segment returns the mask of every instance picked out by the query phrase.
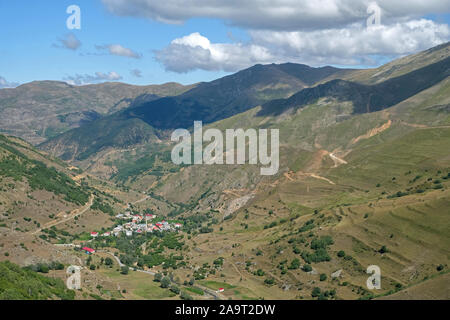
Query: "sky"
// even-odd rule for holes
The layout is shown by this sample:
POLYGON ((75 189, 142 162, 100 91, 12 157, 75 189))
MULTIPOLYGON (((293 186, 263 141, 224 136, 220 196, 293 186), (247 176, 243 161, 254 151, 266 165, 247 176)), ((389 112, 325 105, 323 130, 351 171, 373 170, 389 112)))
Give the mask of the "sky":
POLYGON ((330 65, 349 68, 375 67, 401 56, 417 52, 450 41, 450 0, 319 0, 150 0, 42 0, 36 1, 22 0, 4 1, 0 2, 0 88, 13 87, 35 80, 57 80, 79 85, 109 81, 119 81, 138 85, 157 84, 174 81, 186 84, 212 80, 257 64, 293 62, 317 66, 330 65), (72 19, 76 11, 66 12, 70 6, 77 6, 80 11, 79 19, 72 19), (72 28, 79 20, 79 28, 72 28))

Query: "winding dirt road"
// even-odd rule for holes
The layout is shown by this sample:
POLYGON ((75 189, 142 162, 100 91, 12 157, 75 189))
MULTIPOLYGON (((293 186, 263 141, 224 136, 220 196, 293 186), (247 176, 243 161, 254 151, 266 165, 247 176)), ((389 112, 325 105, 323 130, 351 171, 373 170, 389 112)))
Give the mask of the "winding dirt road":
POLYGON ((43 227, 36 230, 30 233, 34 235, 40 232, 44 229, 46 229, 55 226, 73 219, 87 212, 91 207, 93 205, 94 195, 91 194, 90 198, 87 204, 83 207, 74 211, 71 213, 66 217, 62 219, 59 219, 46 223, 43 227))

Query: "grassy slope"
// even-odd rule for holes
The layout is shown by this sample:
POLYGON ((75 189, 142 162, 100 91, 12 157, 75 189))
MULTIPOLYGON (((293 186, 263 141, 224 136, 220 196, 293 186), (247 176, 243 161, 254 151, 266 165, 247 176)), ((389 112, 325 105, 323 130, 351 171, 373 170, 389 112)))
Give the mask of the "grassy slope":
MULTIPOLYGON (((407 108, 402 104, 381 112, 347 118, 345 105, 318 103, 293 114, 285 114, 275 118, 257 117, 257 108, 215 124, 218 128, 237 127, 279 127, 283 144, 290 145, 298 158, 284 164, 295 171, 311 168, 320 174, 334 181, 335 185, 297 173, 290 176, 294 181, 281 177, 276 180, 275 189, 260 194, 231 220, 221 224, 223 231, 215 230, 214 235, 199 235, 194 240, 201 252, 192 254, 192 259, 200 265, 221 255, 225 257, 224 275, 227 282, 251 292, 253 297, 292 298, 309 297, 314 284, 325 290, 336 288, 340 298, 361 298, 370 296, 365 287, 365 267, 371 264, 381 265, 383 275, 383 288, 380 293, 387 294, 408 286, 417 284, 437 274, 436 268, 438 264, 449 265, 449 230, 447 225, 449 198, 449 179, 443 179, 449 172, 450 128, 443 127, 442 112, 438 114, 429 106, 444 104, 448 96, 445 92, 448 81, 443 82, 410 99, 407 108), (275 266, 286 258, 289 262, 297 256, 292 253, 293 245, 287 241, 305 221, 312 218, 318 219, 318 225, 313 231, 312 235, 331 235, 336 243, 330 247, 332 261, 313 264, 313 268, 328 275, 339 269, 344 269, 343 278, 338 281, 319 282, 314 275, 308 275, 301 271, 289 271, 283 276, 275 266), (326 157, 320 161, 318 166, 310 166, 318 145, 331 151, 337 149, 349 164, 335 168, 326 157), (276 279, 277 288, 263 285, 264 278, 252 275, 256 268, 261 268, 276 279), (410 111, 421 113, 422 127, 408 125, 410 111), (386 123, 391 119, 393 125, 371 137, 364 136, 370 130, 386 123), (301 217, 267 230, 263 226, 284 218, 290 219, 297 214, 301 217), (344 249, 354 260, 336 259, 336 252, 344 249), (301 292, 282 291, 281 286, 287 283, 301 292), (399 191, 411 194, 398 198, 386 198, 399 191), (255 261, 258 267, 245 268, 245 261, 255 261), (377 251, 385 244, 390 252, 382 255, 377 251), (321 210, 319 219, 311 212, 316 208, 321 210), (355 143, 351 141, 360 135, 365 137, 355 143), (443 184, 443 189, 433 190, 437 184, 443 184), (262 250, 263 256, 256 256, 256 250, 262 250), (433 129, 426 126, 439 125, 433 129), (271 216, 269 210, 276 213, 271 216), (342 285, 347 280, 348 286, 342 285)), ((176 179, 192 182, 197 175, 178 175, 176 179)), ((237 289, 227 291, 230 297, 240 297, 237 289)), ((437 292, 446 292, 434 286, 437 296, 445 298, 437 292)), ((221 281, 221 277, 215 276, 208 280, 221 281)))
POLYGON ((42 276, 30 270, 23 269, 16 265, 7 261, 5 262, 0 262, 0 272, 2 276, 0 280, 0 300, 45 300, 54 299, 73 300, 75 296, 74 292, 67 289, 64 283, 59 279, 54 279, 42 276))

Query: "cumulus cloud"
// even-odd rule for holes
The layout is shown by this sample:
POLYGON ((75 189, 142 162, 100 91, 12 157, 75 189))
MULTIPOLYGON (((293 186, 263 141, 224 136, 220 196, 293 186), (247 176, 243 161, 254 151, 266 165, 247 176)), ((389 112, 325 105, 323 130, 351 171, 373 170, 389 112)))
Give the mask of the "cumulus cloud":
POLYGON ((140 78, 142 77, 142 71, 138 69, 132 69, 134 70, 130 70, 131 75, 135 77, 140 78))
POLYGON ((7 81, 4 77, 0 76, 0 89, 7 88, 14 88, 20 85, 19 83, 11 82, 7 81))
POLYGON ((178 72, 186 72, 197 69, 210 70, 220 70, 232 72, 259 63, 295 62, 313 65, 333 64, 346 65, 376 65, 376 56, 397 56, 415 52, 429 48, 447 41, 450 37, 450 30, 448 25, 438 24, 430 20, 420 19, 386 26, 381 25, 368 28, 355 24, 342 28, 308 31, 278 31, 256 30, 250 31, 251 43, 212 43, 205 37, 197 33, 173 40, 168 46, 161 50, 156 52, 156 59, 164 65, 167 70, 178 72))
MULTIPOLYGON (((308 29, 325 29, 344 26, 358 22, 367 17, 367 9, 372 0, 245 0, 190 0, 187 6, 185 0, 168 0, 164 1, 144 0, 101 0, 109 11, 117 15, 142 17, 168 23, 181 23, 189 19, 201 17, 222 19, 232 24, 253 29, 261 29, 290 31, 308 29)), ((377 4, 383 9, 383 17, 386 21, 399 22, 407 17, 411 18, 437 12, 442 13, 449 12, 448 0, 376 0, 377 4)))
POLYGON ((184 37, 175 39, 167 46, 154 52, 156 59, 164 65, 167 70, 178 72, 188 72, 196 69, 234 71, 259 63, 285 62, 289 61, 317 65, 329 64, 350 65, 376 65, 382 57, 394 58, 400 55, 413 53, 445 42, 450 39, 449 27, 423 18, 427 14, 450 12, 448 0, 314 0, 191 0, 188 5, 182 0, 155 1, 151 0, 101 0, 107 9, 116 15, 142 17, 167 23, 182 23, 192 18, 215 18, 246 29, 250 37, 249 42, 213 43, 199 33, 193 33, 184 37), (372 13, 369 8, 375 6, 381 11, 381 25, 366 27, 366 21, 372 13))
POLYGON ((156 59, 163 64, 168 71, 181 72, 179 73, 200 69, 212 71, 222 70, 232 72, 249 66, 258 63, 268 63, 274 61, 274 56, 265 48, 258 45, 251 44, 235 43, 231 44, 225 43, 211 43, 209 39, 198 33, 193 33, 187 36, 173 40, 170 45, 163 49, 155 52, 156 59))
POLYGON ((122 76, 121 76, 117 73, 113 71, 108 73, 97 72, 93 75, 84 74, 84 75, 77 74, 73 76, 69 76, 63 79, 63 80, 67 81, 67 83, 74 85, 83 85, 97 83, 105 81, 117 81, 122 79, 122 76))
POLYGON ((97 46, 95 47, 99 50, 107 50, 109 54, 113 55, 126 57, 138 59, 141 58, 141 55, 134 51, 128 48, 126 48, 119 44, 112 44, 110 45, 97 46))
POLYGON ((63 48, 75 51, 82 45, 81 43, 73 33, 68 33, 62 38, 57 39, 58 43, 54 44, 54 47, 63 48))
POLYGON ((450 29, 448 25, 436 23, 430 20, 421 19, 388 25, 381 25, 368 28, 362 27, 359 23, 344 28, 309 31, 251 31, 252 41, 257 44, 265 47, 276 56, 280 56, 295 61, 302 61, 313 65, 330 64, 356 65, 373 64, 378 63, 370 58, 374 56, 398 56, 412 53, 438 45, 447 41, 450 37, 450 29))

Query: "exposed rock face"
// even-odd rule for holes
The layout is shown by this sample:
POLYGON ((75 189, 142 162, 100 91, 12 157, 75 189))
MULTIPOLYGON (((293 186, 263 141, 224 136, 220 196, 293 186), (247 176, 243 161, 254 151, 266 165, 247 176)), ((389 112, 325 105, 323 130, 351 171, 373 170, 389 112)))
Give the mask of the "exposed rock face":
POLYGON ((332 279, 333 278, 337 278, 341 277, 342 271, 344 270, 340 269, 336 271, 331 274, 332 279))

